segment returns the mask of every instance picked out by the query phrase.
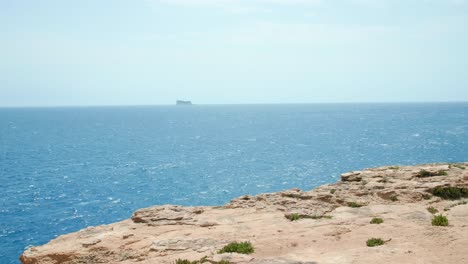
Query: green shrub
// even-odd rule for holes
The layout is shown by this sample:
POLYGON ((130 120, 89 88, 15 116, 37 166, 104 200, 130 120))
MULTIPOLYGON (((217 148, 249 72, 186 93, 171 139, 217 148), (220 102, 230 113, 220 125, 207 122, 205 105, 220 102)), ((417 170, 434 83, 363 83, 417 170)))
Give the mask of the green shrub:
POLYGON ((233 242, 225 246, 220 250, 219 249, 218 254, 227 253, 232 253, 249 254, 254 252, 254 248, 251 243, 247 241, 248 242, 233 242))
POLYGON ((332 194, 334 194, 336 191, 336 189, 331 189, 330 192, 332 194))
POLYGON ((448 220, 445 216, 441 215, 435 215, 432 220, 432 225, 435 226, 448 226, 448 220))
POLYGON ((358 203, 353 201, 354 202, 349 202, 346 204, 350 207, 355 208, 358 208, 364 206, 358 203))
POLYGON ((447 172, 443 170, 440 170, 436 172, 432 172, 425 170, 420 170, 418 174, 416 175, 419 177, 427 177, 438 176, 442 176, 447 175, 447 172))
POLYGON ((190 261, 186 259, 177 259, 175 263, 176 264, 197 264, 200 262, 196 261, 190 261))
POLYGON ((217 263, 219 264, 230 264, 230 262, 225 260, 221 260, 221 261, 217 263))
POLYGON ((468 197, 468 188, 454 187, 449 187, 436 187, 432 192, 433 195, 440 197, 444 199, 448 199, 453 200, 468 197))
POLYGON ((369 222, 372 224, 380 224, 384 222, 382 218, 374 218, 369 222))
POLYGON ((294 213, 286 217, 288 218, 288 219, 292 221, 296 221, 300 219, 301 217, 298 213, 294 213))
POLYGON ((432 207, 428 207, 427 210, 432 214, 434 214, 438 212, 438 209, 435 208, 431 206, 432 207))
POLYGON ((390 166, 389 169, 397 170, 401 168, 398 166, 390 166))
MULTIPOLYGON (((200 264, 205 263, 207 262, 207 258, 206 256, 197 261, 190 261, 186 259, 177 259, 175 263, 176 264, 200 264)), ((229 264, 229 262, 225 262, 222 261, 220 262, 219 263, 229 264)))
POLYGON ((395 202, 399 200, 397 195, 393 195, 389 197, 391 201, 395 202))
POLYGON ((300 219, 324 219, 322 218, 328 219, 332 219, 332 216, 326 215, 301 215, 297 213, 292 213, 294 214, 286 214, 285 217, 291 221, 296 221, 300 219))
POLYGON ((368 239, 366 243, 368 247, 373 247, 383 245, 385 243, 382 239, 378 238, 370 238, 372 239, 368 239))

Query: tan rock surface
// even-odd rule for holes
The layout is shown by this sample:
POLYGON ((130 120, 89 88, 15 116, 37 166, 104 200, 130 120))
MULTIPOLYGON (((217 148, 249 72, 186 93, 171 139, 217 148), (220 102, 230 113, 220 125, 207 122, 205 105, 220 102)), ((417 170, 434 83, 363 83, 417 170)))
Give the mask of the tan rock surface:
POLYGON ((60 236, 47 244, 26 250, 20 258, 23 263, 173 263, 178 259, 198 260, 206 256, 210 263, 216 263, 224 259, 234 263, 290 263, 307 264, 356 263, 468 263, 468 204, 464 203, 468 199, 444 200, 431 194, 433 189, 440 186, 455 186, 468 189, 468 163, 394 167, 382 167, 343 174, 341 182, 322 186, 307 192, 296 189, 282 192, 240 197, 221 207, 204 207, 158 206, 137 210, 130 219, 109 225, 87 228, 75 233, 60 236), (256 251, 250 255, 224 253, 216 254, 227 243, 235 241, 251 241, 256 251), (427 206, 433 206, 449 219, 449 227, 431 226, 432 214, 427 211, 427 206), (378 247, 366 247, 366 240, 374 237, 389 241, 378 247), (420 177, 421 169, 437 174, 441 171, 448 175, 420 177), (378 225, 369 223, 373 217, 381 217, 385 222, 378 225), (288 220, 295 214, 302 218, 295 221, 288 220), (349 203, 355 203, 363 207, 351 208, 349 203))

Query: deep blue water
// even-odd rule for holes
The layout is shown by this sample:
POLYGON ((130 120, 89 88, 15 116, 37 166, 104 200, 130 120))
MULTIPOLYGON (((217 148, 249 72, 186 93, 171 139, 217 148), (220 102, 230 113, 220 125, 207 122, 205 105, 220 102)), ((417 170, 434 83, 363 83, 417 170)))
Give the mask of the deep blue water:
POLYGON ((284 105, 195 106, 187 107, 166 106, 144 107, 54 108, 0 109, 0 263, 18 263, 18 257, 27 246, 45 243, 58 235, 78 230, 90 225, 99 225, 127 218, 138 208, 161 204, 204 205, 219 205, 241 195, 276 191, 297 187, 305 189, 336 181, 342 172, 381 165, 468 161, 468 103, 438 104, 340 104, 284 105))

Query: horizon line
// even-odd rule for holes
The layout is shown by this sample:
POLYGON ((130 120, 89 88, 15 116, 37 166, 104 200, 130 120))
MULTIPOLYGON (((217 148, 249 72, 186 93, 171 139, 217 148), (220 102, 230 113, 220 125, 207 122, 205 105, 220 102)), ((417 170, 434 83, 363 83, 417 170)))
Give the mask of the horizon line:
MULTIPOLYGON (((189 106, 220 106, 224 105, 228 106, 231 105, 235 106, 248 105, 303 105, 326 104, 430 104, 453 103, 468 103, 468 101, 367 101, 362 102, 358 101, 353 102, 303 102, 281 103, 202 103, 198 104, 192 102, 192 105, 186 105, 189 106)), ((84 108, 117 107, 143 107, 166 106, 178 106, 174 103, 172 104, 108 104, 96 105, 92 104, 88 105, 29 105, 7 106, 0 106, 0 109, 8 109, 15 108, 13 109, 24 108, 84 108)))

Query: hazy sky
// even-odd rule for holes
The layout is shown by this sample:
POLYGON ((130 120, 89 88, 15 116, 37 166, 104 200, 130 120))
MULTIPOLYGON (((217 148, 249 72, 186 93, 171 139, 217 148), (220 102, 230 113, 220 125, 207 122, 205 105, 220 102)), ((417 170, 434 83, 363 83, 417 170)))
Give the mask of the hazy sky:
POLYGON ((199 103, 282 103, 305 102, 378 102, 401 101, 468 101, 468 0, 67 0, 0 0, 0 106, 171 104, 177 99, 187 99, 199 103))

